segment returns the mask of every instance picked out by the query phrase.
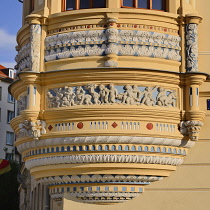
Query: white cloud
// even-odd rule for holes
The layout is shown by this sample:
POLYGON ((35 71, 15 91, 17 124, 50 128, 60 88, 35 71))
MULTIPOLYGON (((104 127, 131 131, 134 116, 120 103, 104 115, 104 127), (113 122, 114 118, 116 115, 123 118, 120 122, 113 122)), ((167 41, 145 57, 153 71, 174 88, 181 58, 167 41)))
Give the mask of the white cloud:
POLYGON ((15 47, 17 45, 16 42, 16 35, 9 34, 6 30, 0 28, 0 48, 2 48, 7 49, 11 47, 15 47))
POLYGON ((15 68, 13 67, 17 64, 14 62, 0 62, 0 64, 7 68, 15 68))

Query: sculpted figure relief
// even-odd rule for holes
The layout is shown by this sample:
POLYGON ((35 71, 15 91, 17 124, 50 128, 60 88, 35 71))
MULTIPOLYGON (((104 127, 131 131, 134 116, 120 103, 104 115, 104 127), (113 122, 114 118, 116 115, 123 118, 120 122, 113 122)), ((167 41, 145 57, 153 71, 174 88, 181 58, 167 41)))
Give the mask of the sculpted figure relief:
POLYGON ((25 122, 19 124, 19 128, 20 128, 18 135, 18 138, 25 137, 30 137, 36 140, 38 140, 41 135, 46 133, 46 125, 45 121, 41 120, 39 120, 31 122, 27 120, 23 121, 25 122))
POLYGON ((144 91, 142 93, 143 97, 141 103, 146 105, 149 106, 155 106, 155 102, 156 102, 153 97, 152 95, 154 91, 157 87, 156 85, 154 88, 150 87, 146 87, 144 91))
POLYGON ((106 85, 102 84, 98 85, 94 84, 88 84, 84 86, 70 87, 66 86, 62 88, 58 88, 52 89, 47 92, 48 106, 50 108, 67 107, 77 105, 94 105, 113 104, 136 105, 156 106, 169 107, 169 106, 176 107, 176 102, 177 98, 175 90, 170 90, 155 86, 156 87, 147 87, 140 89, 137 85, 133 85, 118 86, 120 90, 124 89, 124 92, 120 91, 118 94, 118 88, 114 84, 110 84, 106 85))
POLYGON ((175 91, 173 91, 159 87, 158 89, 157 87, 157 91, 159 92, 156 99, 157 101, 157 105, 160 106, 168 106, 170 105, 174 107, 176 106, 176 97, 177 99, 175 91), (169 92, 169 94, 166 93, 169 92))

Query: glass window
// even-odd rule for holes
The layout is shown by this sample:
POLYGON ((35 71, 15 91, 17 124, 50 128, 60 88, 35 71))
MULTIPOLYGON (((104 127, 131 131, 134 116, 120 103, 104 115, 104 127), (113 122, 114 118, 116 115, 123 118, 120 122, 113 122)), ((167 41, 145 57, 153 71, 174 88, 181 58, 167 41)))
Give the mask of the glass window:
POLYGON ((7 123, 11 123, 10 122, 14 117, 14 112, 13 111, 9 111, 8 109, 7 118, 7 123))
POLYGON ((135 5, 134 4, 134 0, 123 0, 123 6, 126 7, 134 7, 135 5))
POLYGON ((152 0, 152 9, 159 10, 164 10, 165 1, 163 0, 152 0))
POLYGON ((160 10, 165 11, 166 6, 164 5, 166 5, 166 1, 164 0, 122 0, 122 7, 129 7, 145 9, 149 9, 160 10))
POLYGON ((63 0, 63 11, 76 10, 80 9, 97 8, 105 8, 106 6, 106 0, 63 0))
POLYGON ((149 0, 138 0, 138 8, 147 8, 145 9, 149 8, 148 1, 149 0))
POLYGON ((86 0, 80 0, 80 9, 85 9, 90 8, 90 2, 86 0))
POLYGON ((2 98, 2 87, 0 87, 0 102, 2 98))
POLYGON ((10 94, 8 94, 8 102, 14 103, 15 101, 14 97, 10 94))
POLYGON ((105 8, 106 6, 106 0, 92 0, 93 8, 105 8))
POLYGON ((75 10, 76 8, 76 1, 74 0, 66 0, 66 10, 75 10))
POLYGON ((14 133, 12 132, 7 132, 6 135, 6 144, 12 146, 14 141, 14 133))
POLYGON ((5 158, 5 159, 10 161, 13 160, 13 153, 6 153, 5 158))

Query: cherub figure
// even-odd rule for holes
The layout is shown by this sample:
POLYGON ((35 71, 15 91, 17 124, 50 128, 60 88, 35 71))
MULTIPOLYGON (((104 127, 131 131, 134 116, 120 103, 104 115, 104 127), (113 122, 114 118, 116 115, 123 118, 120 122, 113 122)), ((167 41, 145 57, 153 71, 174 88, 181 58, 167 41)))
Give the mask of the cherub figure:
POLYGON ((118 95, 118 91, 117 90, 114 86, 114 84, 110 84, 109 87, 110 88, 109 92, 110 90, 109 95, 109 103, 114 104, 115 103, 115 99, 116 99, 118 95))
POLYGON ((144 91, 142 93, 143 97, 141 103, 142 104, 144 104, 148 106, 155 106, 155 101, 152 96, 152 95, 154 91, 157 87, 156 85, 154 88, 150 87, 146 87, 144 91))
POLYGON ((102 104, 108 104, 109 103, 108 98, 109 100, 109 94, 110 90, 109 89, 105 87, 106 86, 102 84, 98 86, 100 87, 99 88, 100 92, 99 91, 100 99, 102 104))
POLYGON ((95 88, 98 86, 95 84, 89 84, 85 86, 85 89, 88 90, 91 95, 93 99, 94 103, 94 104, 98 105, 96 104, 101 104, 100 100, 99 99, 100 96, 99 93, 95 92, 95 88))
POLYGON ((123 104, 132 105, 136 104, 134 97, 136 95, 134 95, 132 87, 130 85, 126 85, 124 86, 125 92, 123 96, 122 101, 123 104))
POLYGON ((76 89, 76 102, 78 105, 82 105, 85 97, 85 92, 81 86, 78 86, 76 89))

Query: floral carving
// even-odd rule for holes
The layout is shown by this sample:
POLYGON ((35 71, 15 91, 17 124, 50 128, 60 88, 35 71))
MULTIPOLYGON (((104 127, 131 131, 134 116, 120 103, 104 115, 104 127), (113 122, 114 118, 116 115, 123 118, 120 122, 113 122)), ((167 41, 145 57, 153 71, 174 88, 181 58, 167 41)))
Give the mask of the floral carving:
POLYGON ((31 25, 31 71, 35 71, 38 72, 40 71, 39 67, 40 69, 40 54, 41 38, 41 25, 35 24, 33 25, 31 25))
POLYGON ((187 24, 186 27, 186 49, 187 67, 187 71, 192 72, 197 72, 198 70, 198 35, 197 24, 187 24))
POLYGON ((20 115, 20 112, 26 109, 27 107, 27 96, 20 96, 18 101, 17 102, 17 115, 20 115))
POLYGON ((47 92, 48 106, 50 108, 66 107, 78 105, 94 105, 113 104, 136 105, 156 106, 169 107, 169 106, 176 107, 176 102, 177 98, 175 90, 170 90, 155 86, 156 87, 139 87, 136 85, 126 85, 120 88, 125 91, 119 93, 117 87, 121 87, 113 84, 106 85, 102 84, 99 85, 95 84, 88 84, 84 86, 68 87, 51 89, 47 92))
MULTIPOLYGON (((160 58, 173 60, 178 61, 182 60, 179 54, 180 50, 179 42, 180 44, 180 37, 171 35, 153 32, 146 31, 126 30, 119 30, 110 28, 105 30, 99 30, 83 31, 66 33, 50 36, 46 38, 45 42, 46 48, 45 61, 68 58, 84 56, 101 56, 105 55, 114 54, 120 56, 124 55, 131 56, 143 56, 160 58)), ((110 62, 105 62, 105 66, 110 67, 116 67, 118 62, 113 63, 109 63, 110 62)))

